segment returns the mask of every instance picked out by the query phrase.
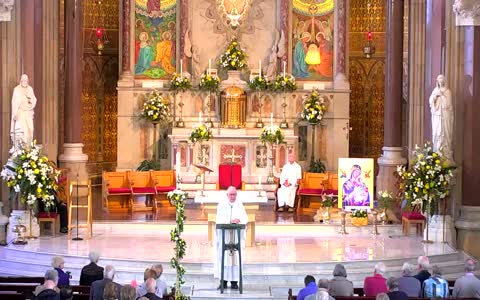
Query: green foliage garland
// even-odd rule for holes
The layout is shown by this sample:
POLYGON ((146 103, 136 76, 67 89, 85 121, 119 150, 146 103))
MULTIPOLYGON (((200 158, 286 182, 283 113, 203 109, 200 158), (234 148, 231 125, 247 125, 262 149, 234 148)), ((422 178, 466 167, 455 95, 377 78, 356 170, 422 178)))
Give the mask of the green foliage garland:
POLYGON ((186 241, 181 238, 181 235, 184 229, 185 213, 185 201, 187 197, 187 193, 183 191, 179 190, 175 190, 168 193, 167 197, 172 204, 176 207, 176 227, 170 231, 171 241, 175 243, 174 252, 175 250, 175 256, 171 260, 171 265, 176 271, 175 298, 175 300, 184 300, 191 298, 181 293, 181 287, 185 282, 183 277, 185 273, 185 269, 181 262, 186 252, 186 248, 187 246, 186 241))

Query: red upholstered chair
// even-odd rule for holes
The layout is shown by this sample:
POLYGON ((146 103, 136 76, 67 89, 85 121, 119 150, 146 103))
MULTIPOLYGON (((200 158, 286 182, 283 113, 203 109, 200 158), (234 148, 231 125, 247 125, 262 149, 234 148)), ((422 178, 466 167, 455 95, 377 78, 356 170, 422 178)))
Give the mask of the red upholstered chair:
POLYGON ((335 198, 338 197, 338 174, 331 174, 331 172, 328 176, 328 183, 323 192, 326 195, 333 195, 335 198))
POLYGON ((154 184, 152 180, 150 171, 128 171, 128 176, 132 190, 131 205, 132 211, 138 211, 151 210, 156 208, 155 198, 156 190, 154 184), (139 206, 135 205, 134 196, 147 196, 145 206, 139 206))
POLYGON ((423 229, 425 224, 426 218, 420 212, 416 211, 413 211, 409 212, 402 212, 402 227, 404 235, 409 235, 410 231, 410 225, 416 225, 416 231, 417 235, 423 235, 423 229))
MULTIPOLYGON (((106 172, 104 171, 102 175, 103 182, 102 185, 103 203, 104 209, 108 210, 110 209, 109 202, 109 198, 121 196, 129 199, 127 200, 131 202, 132 192, 130 182, 128 178, 127 172, 106 172)), ((122 202, 122 207, 123 207, 125 202, 122 202)))
POLYGON ((242 180, 242 169, 241 165, 237 164, 220 164, 219 167, 219 178, 217 184, 217 190, 222 190, 226 189, 230 186, 233 186, 242 191, 245 187, 245 183, 242 180))
POLYGON ((294 209, 302 206, 302 196, 313 196, 320 197, 324 192, 326 188, 325 187, 328 183, 328 174, 324 173, 316 173, 304 172, 302 181, 301 179, 299 188, 297 192, 298 196, 298 203, 294 209))

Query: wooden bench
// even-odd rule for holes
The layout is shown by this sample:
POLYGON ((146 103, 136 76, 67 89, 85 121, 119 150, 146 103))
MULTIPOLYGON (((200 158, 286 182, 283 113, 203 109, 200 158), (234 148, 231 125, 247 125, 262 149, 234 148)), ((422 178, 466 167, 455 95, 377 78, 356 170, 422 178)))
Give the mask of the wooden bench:
POLYGON ((151 171, 151 176, 154 184, 156 196, 156 204, 161 200, 165 199, 167 194, 172 191, 176 189, 176 172, 173 170, 165 170, 163 171, 151 171))
POLYGON ((108 213, 112 208, 110 201, 113 197, 118 199, 120 197, 127 198, 126 201, 122 201, 116 208, 128 208, 128 205, 131 201, 132 195, 132 191, 130 183, 127 172, 108 172, 104 171, 102 175, 102 182, 103 207, 108 213))
POLYGON ((305 196, 317 197, 321 197, 328 184, 328 177, 329 177, 328 173, 316 173, 304 172, 302 180, 301 179, 299 188, 297 192, 298 196, 298 203, 297 207, 302 207, 302 197, 305 196))
POLYGON ((156 191, 154 182, 151 175, 151 171, 128 171, 127 175, 132 191, 132 197, 130 198, 131 204, 131 208, 132 212, 137 211, 141 211, 156 210, 156 191), (146 197, 144 205, 139 205, 135 200, 135 196, 144 196, 146 197))

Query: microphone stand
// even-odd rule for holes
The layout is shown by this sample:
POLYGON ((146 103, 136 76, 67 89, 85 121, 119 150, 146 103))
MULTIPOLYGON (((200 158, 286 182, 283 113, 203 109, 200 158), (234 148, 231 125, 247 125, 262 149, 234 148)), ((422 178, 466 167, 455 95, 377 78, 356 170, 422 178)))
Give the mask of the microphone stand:
POLYGON ((76 183, 76 226, 77 232, 76 237, 71 240, 75 241, 80 241, 84 239, 80 237, 79 236, 79 172, 77 168, 76 183))

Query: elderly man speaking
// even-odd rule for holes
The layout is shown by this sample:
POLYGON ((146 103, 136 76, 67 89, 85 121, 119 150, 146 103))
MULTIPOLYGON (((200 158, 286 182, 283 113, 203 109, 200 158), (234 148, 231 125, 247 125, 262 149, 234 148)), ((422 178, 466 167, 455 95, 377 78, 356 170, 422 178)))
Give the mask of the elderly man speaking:
MULTIPOLYGON (((237 191, 235 187, 231 186, 227 190, 227 199, 222 199, 217 206, 216 223, 219 224, 246 224, 248 220, 246 211, 240 200, 236 201, 237 191)), ((231 289, 238 289, 239 272, 238 257, 238 252, 231 253, 226 249, 224 267, 224 281, 219 283, 226 289, 228 281, 231 281, 231 289)), ((221 278, 221 255, 222 257, 221 249, 222 245, 221 236, 221 230, 217 230, 215 244, 216 242, 216 252, 214 264, 214 278, 221 278)), ((233 242, 236 237, 235 233, 232 229, 226 232, 225 239, 226 244, 233 242)), ((241 244, 243 248, 245 244, 245 231, 242 232, 241 244)))

